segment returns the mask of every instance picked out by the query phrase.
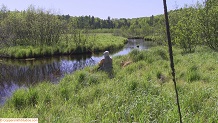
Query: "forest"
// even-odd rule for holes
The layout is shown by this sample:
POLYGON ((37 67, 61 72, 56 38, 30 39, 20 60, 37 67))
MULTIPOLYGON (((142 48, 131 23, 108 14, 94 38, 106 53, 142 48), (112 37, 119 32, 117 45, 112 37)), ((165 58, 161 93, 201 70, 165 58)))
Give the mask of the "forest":
MULTIPOLYGON (((72 37, 75 44, 79 44, 83 40, 88 40, 80 37, 85 34, 104 33, 111 33, 116 36, 120 36, 128 38, 131 37, 147 37, 153 39, 161 44, 165 44, 166 39, 165 28, 165 24, 164 15, 151 15, 150 17, 146 17, 127 19, 124 18, 116 19, 109 17, 106 19, 101 19, 97 17, 91 16, 85 16, 75 17, 68 15, 58 15, 50 11, 35 7, 31 4, 26 10, 22 11, 9 11, 5 5, 2 5, 0 9, 0 46, 3 47, 26 46, 57 45, 63 40, 67 40, 72 37)), ((169 16, 172 38, 174 44, 182 48, 186 52, 194 52, 197 45, 206 45, 212 49, 218 51, 218 15, 218 0, 208 0, 202 4, 197 2, 195 5, 187 5, 182 8, 178 8, 174 10, 169 11, 169 16)))

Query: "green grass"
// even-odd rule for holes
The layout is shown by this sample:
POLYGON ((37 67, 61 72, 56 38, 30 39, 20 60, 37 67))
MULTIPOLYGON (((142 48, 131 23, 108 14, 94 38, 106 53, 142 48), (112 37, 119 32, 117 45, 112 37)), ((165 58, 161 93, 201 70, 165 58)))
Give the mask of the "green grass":
MULTIPOLYGON (((118 56, 113 58, 113 62, 114 78, 110 79, 106 73, 100 71, 96 71, 97 66, 88 67, 83 70, 78 71, 71 75, 67 75, 56 85, 44 82, 36 86, 29 89, 21 89, 15 92, 13 96, 0 110, 0 117, 6 118, 17 117, 35 117, 39 118, 39 122, 79 122, 83 123, 90 122, 108 123, 109 122, 161 122, 170 123, 179 122, 178 112, 176 102, 174 87, 169 66, 168 50, 167 47, 156 47, 146 51, 140 51, 134 50, 129 54, 125 56, 118 56), (133 61, 133 63, 125 67, 120 66, 120 61, 133 61)), ((178 89, 183 122, 210 123, 217 122, 218 110, 217 106, 218 94, 218 88, 217 84, 218 76, 218 53, 204 48, 197 48, 196 52, 191 54, 182 54, 182 50, 174 48, 174 57, 176 73, 176 77, 178 89)))
POLYGON ((94 29, 89 31, 89 32, 94 33, 108 33, 112 34, 114 31, 114 29, 109 29, 103 28, 105 29, 94 29))
POLYGON ((89 35, 81 34, 81 40, 77 46, 74 41, 73 36, 69 35, 63 35, 60 40, 60 43, 53 46, 44 46, 46 45, 38 46, 17 46, 4 48, 0 49, 0 56, 14 58, 25 58, 40 57, 57 55, 64 54, 74 54, 92 52, 97 52, 107 50, 116 50, 122 48, 125 44, 126 40, 127 39, 122 37, 114 36, 111 34, 105 33, 107 34, 101 33, 97 34, 93 34, 89 35))

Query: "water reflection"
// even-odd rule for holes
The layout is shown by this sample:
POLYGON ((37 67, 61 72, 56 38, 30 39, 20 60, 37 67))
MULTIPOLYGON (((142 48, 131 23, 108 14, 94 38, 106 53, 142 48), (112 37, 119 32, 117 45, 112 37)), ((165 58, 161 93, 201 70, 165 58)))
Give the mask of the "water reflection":
POLYGON ((136 49, 142 50, 146 50, 155 45, 153 42, 146 41, 142 39, 129 39, 128 42, 124 47, 124 48, 116 53, 115 53, 111 56, 124 55, 128 54, 131 50, 136 49))
MULTIPOLYGON (((5 100, 12 95, 13 92, 19 88, 23 87, 26 88, 40 82, 44 81, 48 81, 54 83, 56 83, 66 74, 72 73, 77 70, 82 69, 87 66, 91 66, 96 65, 103 57, 103 53, 97 54, 76 55, 70 56, 63 56, 47 58, 36 59, 31 61, 21 60, 2 60, 0 63, 0 105, 4 104, 5 100)), ((122 50, 113 52, 111 50, 111 56, 124 55, 128 54, 132 49, 137 48, 141 50, 146 49, 147 49, 152 46, 152 42, 146 42, 143 40, 138 39, 136 40, 132 39, 128 41, 128 42, 122 50)))

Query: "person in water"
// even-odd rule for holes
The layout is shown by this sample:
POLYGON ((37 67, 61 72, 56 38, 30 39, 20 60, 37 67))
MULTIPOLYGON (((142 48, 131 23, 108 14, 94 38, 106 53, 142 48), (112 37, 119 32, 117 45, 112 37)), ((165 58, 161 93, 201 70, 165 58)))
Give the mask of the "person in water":
POLYGON ((103 53, 104 57, 99 63, 99 65, 98 63, 99 67, 98 70, 102 70, 107 72, 111 74, 112 72, 112 67, 113 69, 112 64, 112 59, 109 55, 109 51, 106 51, 103 53))

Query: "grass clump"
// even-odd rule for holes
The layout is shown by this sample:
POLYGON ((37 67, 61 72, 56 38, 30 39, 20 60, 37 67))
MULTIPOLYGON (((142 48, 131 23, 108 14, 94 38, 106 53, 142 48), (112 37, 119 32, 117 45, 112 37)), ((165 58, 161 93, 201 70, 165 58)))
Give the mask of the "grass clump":
MULTIPOLYGON (((114 78, 109 78, 107 74, 108 73, 92 70, 97 67, 91 67, 80 70, 70 75, 66 75, 59 83, 55 85, 48 83, 42 83, 29 89, 22 89, 17 91, 13 96, 0 110, 0 117, 38 117, 40 122, 124 122, 179 122, 179 118, 178 113, 175 96, 174 86, 171 80, 171 71, 169 67, 169 63, 167 53, 167 48, 163 47, 157 47, 144 51, 133 50, 130 54, 123 56, 118 56, 113 58, 113 62, 114 78), (124 67, 120 65, 121 61, 132 61, 132 63, 124 67)), ((175 48, 175 64, 177 83, 182 114, 183 118, 183 122, 197 122, 201 123, 208 122, 216 122, 218 113, 217 102, 218 88, 217 83, 218 77, 217 65, 218 57, 216 52, 202 50, 201 48, 197 48, 195 53, 189 54, 182 54, 181 50, 175 48)))
POLYGON ((39 96, 37 91, 31 88, 30 89, 26 89, 22 88, 24 89, 20 89, 15 92, 13 97, 11 98, 11 102, 9 103, 7 103, 17 110, 20 111, 26 108, 31 107, 35 107, 38 103, 39 99, 38 101, 39 96))

